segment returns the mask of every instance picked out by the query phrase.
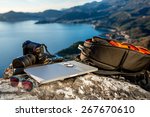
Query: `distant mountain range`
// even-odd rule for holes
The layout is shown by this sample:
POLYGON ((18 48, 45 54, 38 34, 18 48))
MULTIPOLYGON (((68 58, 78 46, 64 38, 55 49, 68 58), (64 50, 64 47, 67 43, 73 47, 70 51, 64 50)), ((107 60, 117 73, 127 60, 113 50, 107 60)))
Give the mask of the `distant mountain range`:
POLYGON ((76 6, 68 9, 57 11, 59 10, 47 10, 43 12, 33 13, 27 13, 10 11, 10 12, 2 14, 0 14, 0 21, 6 21, 11 22, 29 20, 38 20, 37 24, 48 23, 54 22, 67 23, 90 23, 95 24, 96 28, 103 27, 108 27, 115 28, 128 31, 128 32, 133 38, 149 36, 150 32, 150 0, 104 0, 101 2, 93 2, 85 4, 80 6, 76 6))
POLYGON ((34 13, 30 13, 18 12, 11 11, 3 14, 0 14, 0 21, 15 22, 19 21, 34 20, 47 20, 54 19, 60 16, 62 13, 61 11, 53 10, 47 10, 43 12, 34 13))

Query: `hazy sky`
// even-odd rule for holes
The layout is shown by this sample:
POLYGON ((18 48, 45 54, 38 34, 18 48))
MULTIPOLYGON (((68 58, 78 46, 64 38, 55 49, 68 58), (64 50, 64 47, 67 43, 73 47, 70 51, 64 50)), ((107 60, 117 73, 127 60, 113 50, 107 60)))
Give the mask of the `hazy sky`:
POLYGON ((74 6, 83 4, 88 2, 97 1, 102 1, 100 0, 0 0, 0 13, 6 12, 12 10, 17 11, 32 12, 42 11, 48 9, 57 9, 68 8, 74 6))

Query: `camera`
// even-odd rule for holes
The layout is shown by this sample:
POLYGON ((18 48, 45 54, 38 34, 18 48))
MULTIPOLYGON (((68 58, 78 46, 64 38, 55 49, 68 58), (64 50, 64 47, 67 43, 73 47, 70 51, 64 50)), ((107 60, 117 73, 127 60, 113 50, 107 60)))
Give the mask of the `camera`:
POLYGON ((41 44, 33 42, 28 40, 29 41, 25 41, 22 45, 23 51, 23 56, 19 57, 14 59, 12 63, 14 69, 15 68, 23 68, 36 64, 47 64, 51 62, 52 61, 51 58, 55 56, 53 55, 52 55, 49 53, 45 44, 41 44))
POLYGON ((36 56, 39 56, 39 54, 43 54, 44 52, 44 44, 42 44, 36 43, 28 40, 26 41, 22 44, 23 51, 23 55, 32 54, 36 56))
POLYGON ((22 56, 15 59, 14 59, 12 63, 14 69, 15 68, 24 68, 28 66, 34 65, 36 62, 36 57, 32 54, 28 54, 23 56, 22 56))

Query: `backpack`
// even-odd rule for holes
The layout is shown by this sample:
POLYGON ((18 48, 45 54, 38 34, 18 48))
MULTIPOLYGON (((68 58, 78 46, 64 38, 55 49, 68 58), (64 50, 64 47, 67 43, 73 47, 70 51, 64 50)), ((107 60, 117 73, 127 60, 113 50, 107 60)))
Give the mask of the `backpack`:
POLYGON ((147 72, 148 68, 150 64, 150 51, 145 48, 141 47, 137 47, 133 45, 125 43, 121 43, 113 40, 103 39, 99 37, 94 37, 91 39, 87 39, 82 46, 80 44, 78 48, 81 50, 80 56, 80 60, 83 62, 96 67, 99 68, 98 74, 107 75, 119 75, 124 76, 127 80, 128 78, 132 80, 133 80, 133 77, 136 79, 134 82, 136 81, 136 83, 144 79, 146 83, 143 85, 148 84, 148 78, 149 76, 147 72), (133 76, 132 78, 129 77, 133 76))

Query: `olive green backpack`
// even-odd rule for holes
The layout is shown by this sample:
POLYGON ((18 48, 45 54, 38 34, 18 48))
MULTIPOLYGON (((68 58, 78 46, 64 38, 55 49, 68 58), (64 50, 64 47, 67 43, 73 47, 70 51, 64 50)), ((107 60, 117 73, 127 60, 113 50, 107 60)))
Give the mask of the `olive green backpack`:
POLYGON ((91 39, 89 39, 85 41, 83 45, 79 45, 79 47, 78 47, 81 51, 80 56, 80 60, 85 63, 96 67, 99 68, 98 74, 107 75, 119 75, 123 76, 128 79, 128 78, 132 80, 133 80, 133 77, 132 78, 132 79, 129 77, 133 75, 135 79, 136 77, 136 81, 140 81, 144 79, 146 79, 146 85, 148 82, 148 78, 149 76, 147 72, 150 64, 150 55, 141 53, 140 52, 129 49, 113 46, 105 39, 103 39, 98 37, 94 37, 91 39))

